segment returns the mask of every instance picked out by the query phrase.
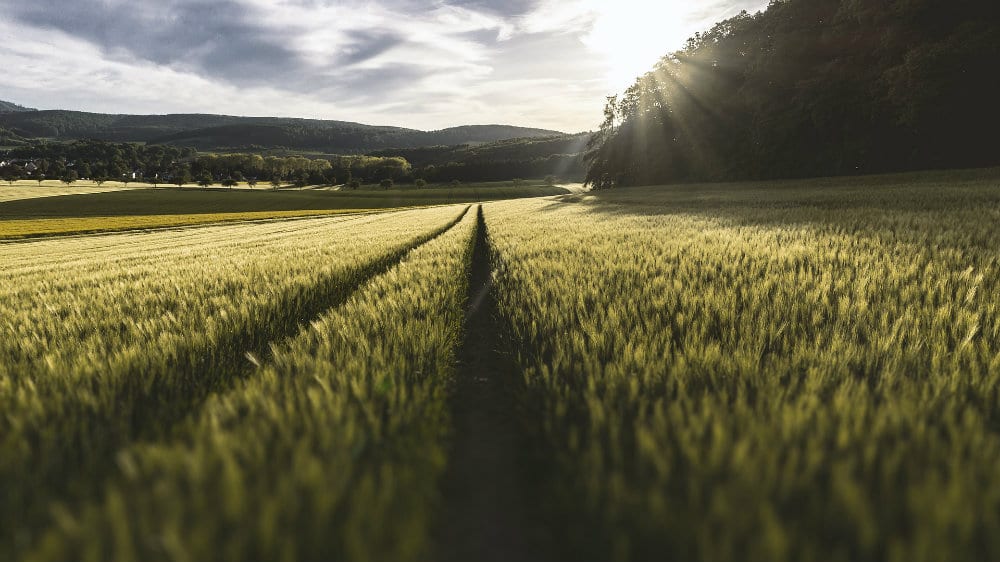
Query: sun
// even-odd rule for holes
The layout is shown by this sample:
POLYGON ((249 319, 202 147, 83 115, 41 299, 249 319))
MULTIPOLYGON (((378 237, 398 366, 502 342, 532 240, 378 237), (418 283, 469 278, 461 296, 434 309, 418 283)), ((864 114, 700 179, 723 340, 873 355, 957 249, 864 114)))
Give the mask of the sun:
POLYGON ((617 89, 627 88, 639 76, 649 71, 660 58, 683 47, 687 38, 697 31, 702 23, 697 15, 697 8, 692 8, 691 3, 677 0, 618 0, 611 2, 604 0, 586 0, 586 7, 594 16, 594 25, 589 34, 584 37, 584 42, 595 54, 603 59, 608 68, 607 78, 611 86, 617 89))

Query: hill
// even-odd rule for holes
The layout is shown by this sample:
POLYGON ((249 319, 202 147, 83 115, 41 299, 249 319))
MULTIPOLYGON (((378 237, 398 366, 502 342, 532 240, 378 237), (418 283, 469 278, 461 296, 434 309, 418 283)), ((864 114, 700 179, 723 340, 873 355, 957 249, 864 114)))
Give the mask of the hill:
POLYGON ((62 141, 92 139, 114 142, 134 142, 188 146, 204 151, 236 151, 250 149, 282 148, 331 153, 358 153, 387 148, 409 148, 432 145, 475 144, 515 138, 548 136, 559 133, 553 131, 498 125, 465 126, 434 131, 422 131, 397 127, 375 126, 349 122, 306 119, 189 114, 167 115, 116 115, 57 110, 0 114, 0 128, 8 129, 21 137, 62 141))
POLYGON ((403 157, 419 171, 421 176, 431 181, 498 181, 516 178, 542 178, 550 175, 555 176, 561 181, 581 182, 587 173, 583 155, 591 134, 583 133, 574 135, 551 135, 538 137, 509 139, 481 144, 467 144, 448 146, 432 146, 404 149, 391 149, 375 151, 369 155, 381 157, 403 157))
POLYGON ((1000 85, 995 70, 1000 54, 1000 4, 992 0, 958 0, 951 2, 896 0, 776 0, 763 13, 739 15, 690 40, 686 48, 664 58, 621 97, 613 98, 606 111, 607 120, 592 144, 590 180, 599 187, 707 180, 766 179, 1000 165, 995 137, 1000 125, 1000 85))
POLYGON ((570 135, 553 135, 525 138, 508 139, 480 144, 462 144, 447 146, 427 146, 405 149, 392 149, 373 151, 369 155, 385 157, 400 156, 416 167, 446 165, 450 163, 470 163, 504 161, 522 161, 549 157, 555 155, 575 155, 583 152, 590 137, 589 133, 570 135))
POLYGON ((18 105, 11 102, 0 100, 0 114, 31 112, 36 111, 36 110, 18 105))

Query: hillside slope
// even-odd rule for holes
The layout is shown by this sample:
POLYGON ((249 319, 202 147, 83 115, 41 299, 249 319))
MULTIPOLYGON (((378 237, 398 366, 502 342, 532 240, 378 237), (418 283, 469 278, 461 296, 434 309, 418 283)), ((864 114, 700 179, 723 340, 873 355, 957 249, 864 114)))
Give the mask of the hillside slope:
POLYGON ((18 105, 11 102, 0 100, 0 114, 31 112, 36 111, 36 110, 18 105))
POLYGON ((374 126, 350 122, 284 118, 189 114, 167 115, 116 115, 58 110, 0 113, 0 126, 26 138, 42 138, 62 141, 88 138, 116 142, 138 142, 189 146, 202 150, 233 150, 251 147, 270 148, 285 148, 336 153, 352 153, 388 148, 408 148, 433 145, 475 144, 524 137, 537 137, 559 134, 553 131, 498 125, 467 126, 433 131, 422 131, 397 127, 374 126))

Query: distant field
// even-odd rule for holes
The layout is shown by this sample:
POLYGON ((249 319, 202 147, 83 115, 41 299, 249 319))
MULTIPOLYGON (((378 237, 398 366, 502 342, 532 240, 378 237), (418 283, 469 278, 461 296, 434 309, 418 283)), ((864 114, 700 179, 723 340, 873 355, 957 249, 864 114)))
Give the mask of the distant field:
MULTIPOLYGON (((479 560, 484 548, 501 560, 826 562, 1000 560, 1000 172, 976 171, 762 183, 661 186, 401 211, 0 243, 0 559, 43 562, 69 560, 479 560)), ((85 196, 142 209, 144 194, 163 206, 312 203, 336 193, 184 193, 145 191, 85 196)))
MULTIPOLYGON (((378 209, 474 202, 567 194, 567 190, 560 188, 538 187, 487 187, 463 186, 455 188, 439 188, 386 190, 365 190, 342 192, 311 190, 274 190, 176 189, 144 189, 95 193, 84 191, 80 194, 48 198, 36 198, 0 202, 0 220, 52 217, 88 217, 213 214, 366 209, 378 209)), ((13 189, 45 189, 28 186, 13 189)))
POLYGON ((69 195, 93 194, 131 189, 136 189, 135 184, 130 184, 127 188, 120 184, 105 183, 101 186, 88 182, 75 183, 68 186, 58 181, 44 181, 40 187, 38 182, 16 182, 12 184, 5 182, 0 183, 0 203, 17 200, 69 195))
POLYGON ((292 211, 271 211, 236 213, 211 213, 180 215, 161 214, 157 215, 133 215, 18 219, 0 220, 0 239, 17 239, 56 235, 83 234, 132 230, 183 227, 227 222, 246 221, 275 220, 361 213, 363 209, 346 210, 292 211))

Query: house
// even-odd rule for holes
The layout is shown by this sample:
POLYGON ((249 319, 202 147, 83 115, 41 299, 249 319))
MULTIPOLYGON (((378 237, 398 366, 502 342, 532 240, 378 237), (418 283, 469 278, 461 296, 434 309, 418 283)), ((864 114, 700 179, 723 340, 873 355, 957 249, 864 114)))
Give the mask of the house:
POLYGON ((38 170, 38 167, 32 162, 28 162, 24 167, 25 172, 29 174, 31 174, 38 170))

